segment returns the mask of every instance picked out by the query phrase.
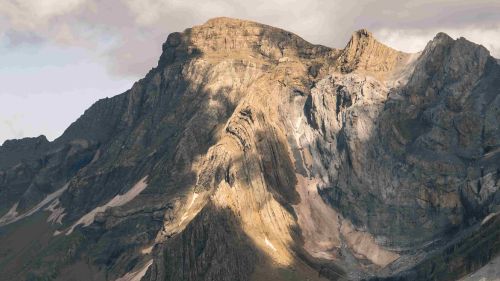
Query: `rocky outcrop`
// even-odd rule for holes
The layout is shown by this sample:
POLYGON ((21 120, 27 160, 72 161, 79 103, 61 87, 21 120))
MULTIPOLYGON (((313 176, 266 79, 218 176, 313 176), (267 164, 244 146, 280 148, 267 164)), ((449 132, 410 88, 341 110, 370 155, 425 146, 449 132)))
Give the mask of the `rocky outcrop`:
POLYGON ((462 39, 455 40, 439 33, 420 54, 404 54, 380 43, 366 29, 355 32, 347 46, 341 50, 311 44, 287 31, 248 21, 217 17, 204 24, 168 36, 157 66, 127 92, 95 103, 53 143, 42 138, 7 142, 0 149, 0 192, 9 196, 2 197, 0 230, 5 230, 3 241, 10 241, 26 231, 31 223, 44 226, 39 249, 20 251, 20 243, 0 243, 0 270, 10 279, 46 278, 73 278, 68 272, 87 268, 81 279, 114 280, 298 280, 454 280, 478 268, 498 254, 499 168, 500 67, 484 48, 462 39), (28 264, 22 272, 17 264, 28 264))
POLYGON ((382 80, 387 80, 394 71, 401 72, 404 65, 408 63, 412 56, 409 54, 395 50, 377 41, 371 33, 364 28, 353 33, 349 42, 345 48, 342 51, 337 59, 336 68, 343 73, 349 73, 355 71, 374 76, 382 80))

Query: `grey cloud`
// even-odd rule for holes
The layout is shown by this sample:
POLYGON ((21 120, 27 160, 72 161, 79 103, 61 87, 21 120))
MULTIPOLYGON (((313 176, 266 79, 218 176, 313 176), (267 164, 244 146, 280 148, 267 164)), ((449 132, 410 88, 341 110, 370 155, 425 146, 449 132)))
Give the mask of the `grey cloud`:
MULTIPOLYGON (((0 16, 5 22, 0 30, 13 44, 45 42, 83 46, 94 51, 95 57, 107 64, 110 72, 119 76, 140 77, 155 64, 161 50, 161 44, 172 31, 180 31, 193 25, 200 24, 213 17, 220 16, 228 16, 249 19, 276 26, 292 31, 312 42, 335 47, 343 47, 354 30, 361 28, 368 28, 387 42, 397 43, 398 47, 413 51, 416 46, 420 48, 438 31, 447 31, 459 36, 473 37, 489 48, 496 57, 500 56, 500 38, 495 31, 500 30, 500 2, 481 0, 474 1, 424 0, 407 2, 394 0, 366 1, 310 1, 278 0, 272 1, 256 0, 252 1, 220 0, 207 2, 190 0, 142 0, 110 1, 88 0, 72 0, 63 6, 60 1, 50 0, 42 12, 38 13, 35 9, 19 10, 21 0, 6 0, 9 4, 0 9, 0 16), (29 21, 23 18, 30 15, 29 21), (399 36, 396 42, 395 35, 399 36)), ((37 2, 34 0, 26 0, 22 3, 37 2)))
POLYGON ((18 45, 27 44, 41 44, 45 42, 45 39, 32 32, 26 32, 11 30, 6 30, 4 34, 7 39, 8 39, 6 43, 8 45, 14 47, 18 45))

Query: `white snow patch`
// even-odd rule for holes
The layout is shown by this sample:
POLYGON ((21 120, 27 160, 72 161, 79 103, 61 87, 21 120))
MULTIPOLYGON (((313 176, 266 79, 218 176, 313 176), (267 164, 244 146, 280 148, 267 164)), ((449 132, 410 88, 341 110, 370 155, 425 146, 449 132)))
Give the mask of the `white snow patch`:
POLYGON ((136 271, 127 273, 122 277, 115 280, 117 281, 140 281, 147 271, 152 264, 153 262, 153 260, 151 259, 140 269, 136 271))
POLYGON ((122 195, 117 195, 104 205, 97 207, 82 217, 70 227, 66 234, 67 235, 71 234, 76 226, 83 225, 83 227, 86 227, 93 223, 96 215, 103 212, 109 208, 121 206, 131 201, 144 190, 147 186, 146 180, 147 176, 138 181, 129 191, 122 195))
POLYGON ((484 218, 481 223, 481 225, 483 225, 497 215, 499 215, 500 213, 500 212, 494 212, 496 213, 491 213, 484 218))
POLYGON ((47 222, 54 224, 56 223, 61 224, 62 224, 62 220, 65 215, 64 212, 65 209, 61 206, 59 206, 60 202, 59 199, 55 199, 49 206, 47 206, 44 210, 51 212, 50 216, 48 217, 47 222))
POLYGON ((10 209, 8 213, 1 218, 0 219, 0 226, 7 225, 29 216, 33 214, 50 202, 62 195, 62 194, 68 187, 70 183, 66 183, 63 187, 56 191, 46 196, 44 199, 31 209, 23 214, 19 215, 16 210, 19 203, 14 204, 14 206, 10 209))
POLYGON ((0 226, 5 221, 11 220, 16 217, 18 216, 17 207, 19 203, 20 202, 16 202, 11 208, 1 219, 0 217, 0 226))
POLYGON ((191 201, 188 207, 188 209, 192 207, 195 201, 198 196, 198 194, 196 193, 194 193, 191 201))
POLYGON ((267 237, 266 236, 264 241, 266 245, 267 246, 274 251, 278 251, 277 250, 273 244, 271 243, 267 237))
POLYGON ((154 245, 153 245, 149 247, 147 247, 142 249, 141 252, 143 255, 146 255, 151 253, 154 247, 154 245))
POLYGON ((187 208, 180 221, 179 224, 179 225, 183 224, 181 223, 188 218, 190 209, 193 205, 196 199, 199 195, 196 193, 194 193, 190 203, 187 208))

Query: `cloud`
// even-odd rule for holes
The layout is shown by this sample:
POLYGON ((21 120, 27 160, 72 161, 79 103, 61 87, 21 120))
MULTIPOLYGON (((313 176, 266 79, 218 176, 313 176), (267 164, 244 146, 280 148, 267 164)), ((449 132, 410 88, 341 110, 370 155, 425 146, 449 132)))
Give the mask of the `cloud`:
POLYGON ((42 26, 49 24, 55 17, 69 13, 78 8, 86 0, 67 0, 63 1, 53 0, 15 0, 11 1, 7 0, 0 5, 0 13, 7 17, 12 28, 22 31, 31 30, 35 31, 42 26))
POLYGON ((343 47, 354 30, 361 28, 369 29, 391 46, 407 51, 419 51, 438 31, 444 31, 455 37, 462 36, 488 47, 494 56, 500 57, 500 2, 487 0, 466 1, 440 0, 417 0, 409 2, 396 0, 362 1, 325 0, 309 1, 283 0, 259 0, 247 1, 225 0, 204 1, 186 0, 125 0, 121 1, 79 0, 4 0, 0 8, 0 32, 12 47, 21 44, 52 44, 87 48, 94 55, 91 59, 101 61, 111 73, 123 77, 139 78, 155 65, 161 51, 161 45, 169 33, 202 23, 211 17, 226 16, 249 19, 283 28, 294 32, 312 42, 335 47, 343 47))

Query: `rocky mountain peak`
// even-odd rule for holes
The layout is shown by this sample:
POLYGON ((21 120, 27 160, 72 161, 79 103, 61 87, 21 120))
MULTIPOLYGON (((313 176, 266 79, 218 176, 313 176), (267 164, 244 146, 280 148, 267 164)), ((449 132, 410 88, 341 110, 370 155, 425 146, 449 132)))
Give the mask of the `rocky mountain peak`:
POLYGON ((413 94, 415 103, 424 103, 433 102, 435 98, 439 98, 446 97, 448 101, 448 106, 457 110, 462 107, 471 91, 485 72, 489 62, 494 64, 494 60, 490 55, 488 50, 484 47, 469 41, 462 37, 455 40, 445 33, 439 32, 426 46, 417 64, 408 84, 409 93, 413 94))
POLYGON ((12 149, 17 146, 26 146, 37 145, 43 143, 48 143, 48 141, 45 135, 41 135, 37 137, 28 137, 20 139, 9 139, 4 142, 0 147, 2 149, 3 149, 7 150, 12 149))
POLYGON ((443 32, 438 32, 435 36, 433 40, 436 40, 444 42, 449 42, 453 41, 453 38, 448 35, 447 33, 443 32))
POLYGON ((158 66, 123 94, 97 101, 53 143, 43 137, 7 142, 0 148, 0 269, 2 280, 181 280, 190 281, 213 280, 258 281, 271 280, 455 280, 485 264, 499 252, 500 210, 500 132, 498 128, 500 117, 500 68, 484 48, 462 39, 455 40, 443 33, 436 36, 422 53, 408 54, 383 45, 365 28, 355 32, 343 51, 309 43, 289 31, 245 20, 218 18, 168 36, 158 66))
POLYGON ((171 33, 163 46, 162 62, 171 61, 175 57, 198 56, 203 55, 206 59, 213 60, 218 60, 226 58, 253 60, 275 61, 287 57, 300 59, 301 58, 311 58, 330 55, 333 50, 327 47, 311 44, 300 37, 290 32, 274 27, 246 20, 223 17, 208 20, 206 23, 187 29, 181 33, 171 33))
MULTIPOLYGON (((469 41, 462 37, 455 39, 443 32, 438 32, 432 40, 429 41, 424 49, 423 54, 425 55, 431 53, 441 52, 442 53, 446 52, 456 47, 460 47, 463 51, 467 51, 464 49, 469 49, 469 50, 483 47, 481 46, 469 41)), ((488 51, 485 49, 486 53, 488 51)))
POLYGON ((366 29, 362 28, 354 32, 353 33, 350 41, 357 39, 362 39, 366 38, 370 40, 371 39, 375 40, 375 39, 372 33, 366 29))
POLYGON ((363 72, 382 79, 389 75, 397 68, 403 65, 408 61, 410 54, 398 51, 383 44, 376 40, 372 33, 365 29, 360 29, 352 34, 351 38, 339 57, 337 61, 339 70, 344 73, 348 73, 356 71, 363 72))
POLYGON ((451 54, 458 57, 464 57, 464 59, 483 59, 489 57, 490 55, 489 51, 483 46, 472 42, 462 37, 454 39, 447 34, 443 32, 439 32, 426 46, 423 52, 423 54, 434 52, 439 50, 439 52, 445 52, 449 51, 454 50, 451 54), (477 52, 477 56, 469 56, 469 52, 477 52))
POLYGON ((29 137, 21 139, 17 139, 7 140, 0 146, 0 155, 3 155, 0 158, 0 169, 6 166, 18 164, 20 156, 21 154, 23 159, 35 158, 39 156, 38 152, 43 149, 50 143, 44 135, 41 135, 37 137, 29 137))

